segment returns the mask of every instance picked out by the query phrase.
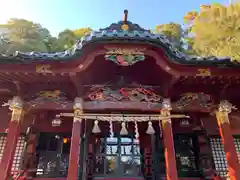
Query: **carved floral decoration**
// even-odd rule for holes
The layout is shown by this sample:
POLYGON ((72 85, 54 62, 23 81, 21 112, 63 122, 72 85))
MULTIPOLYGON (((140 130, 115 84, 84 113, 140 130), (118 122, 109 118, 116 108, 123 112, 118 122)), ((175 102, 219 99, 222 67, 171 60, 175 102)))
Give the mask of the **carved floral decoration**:
POLYGON ((211 107, 211 106, 213 103, 211 96, 207 94, 203 93, 194 93, 189 92, 182 94, 180 99, 176 102, 177 106, 179 109, 183 109, 183 108, 188 106, 194 103, 198 103, 201 107, 207 108, 211 107))
POLYGON ((53 91, 41 91, 34 96, 32 100, 29 101, 29 104, 34 107, 34 106, 42 104, 45 104, 43 103, 47 101, 49 102, 53 102, 60 105, 64 108, 69 102, 68 103, 67 98, 65 94, 59 90, 55 90, 53 91))
POLYGON ((95 88, 95 90, 94 91, 89 93, 88 95, 88 99, 89 99, 92 101, 125 101, 140 102, 157 103, 161 103, 162 101, 162 97, 156 94, 150 90, 143 88, 140 87, 136 88, 120 88, 112 89, 108 87, 103 87, 101 88, 95 88))
POLYGON ((118 65, 125 66, 129 66, 134 64, 140 61, 141 61, 145 60, 145 56, 143 52, 141 51, 144 51, 136 48, 134 50, 133 48, 127 49, 128 48, 123 49, 119 48, 107 48, 108 50, 105 55, 105 59, 111 61, 112 61, 118 64, 118 65))

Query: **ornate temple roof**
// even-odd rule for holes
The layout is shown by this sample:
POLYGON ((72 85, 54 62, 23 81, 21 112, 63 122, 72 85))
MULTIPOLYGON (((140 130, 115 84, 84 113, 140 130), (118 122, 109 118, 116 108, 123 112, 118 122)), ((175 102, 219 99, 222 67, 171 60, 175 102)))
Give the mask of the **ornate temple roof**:
POLYGON ((125 19, 116 23, 111 24, 110 26, 105 28, 98 31, 94 31, 90 34, 83 37, 78 41, 76 43, 72 48, 67 50, 63 52, 47 53, 35 52, 16 52, 15 54, 11 55, 0 54, 0 64, 10 64, 14 63, 23 64, 27 64, 32 62, 51 61, 68 61, 73 60, 80 57, 83 53, 84 47, 89 44, 98 43, 110 43, 114 40, 115 43, 120 42, 125 42, 127 41, 131 43, 148 44, 161 48, 170 61, 177 64, 190 65, 212 66, 229 67, 240 67, 240 63, 231 60, 231 58, 227 57, 220 58, 216 57, 203 57, 186 55, 185 53, 181 52, 174 47, 167 38, 167 37, 161 34, 157 34, 153 33, 148 30, 142 28, 137 24, 135 24, 127 20, 127 12, 125 9, 125 19))

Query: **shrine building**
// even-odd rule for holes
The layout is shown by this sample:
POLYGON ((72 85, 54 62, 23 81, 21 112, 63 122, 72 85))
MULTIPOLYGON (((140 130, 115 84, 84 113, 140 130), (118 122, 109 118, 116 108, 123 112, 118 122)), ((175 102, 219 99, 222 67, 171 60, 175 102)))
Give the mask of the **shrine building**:
POLYGON ((19 52, 12 56, 0 54, 0 101, 2 105, 0 109, 1 118, 0 125, 0 180, 31 180, 162 180, 217 180, 221 179, 240 180, 240 105, 240 65, 229 58, 205 57, 190 56, 178 51, 174 47, 164 35, 155 34, 129 21, 125 10, 124 19, 105 28, 85 36, 70 49, 63 52, 50 53, 32 52, 27 53, 19 52))

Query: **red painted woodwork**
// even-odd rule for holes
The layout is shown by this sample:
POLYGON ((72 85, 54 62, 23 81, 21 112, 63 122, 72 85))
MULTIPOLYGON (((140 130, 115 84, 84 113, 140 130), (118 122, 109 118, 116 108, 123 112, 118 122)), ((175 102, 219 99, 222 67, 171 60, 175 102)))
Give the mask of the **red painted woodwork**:
POLYGON ((228 164, 228 168, 230 179, 231 180, 239 180, 240 178, 240 165, 238 161, 238 158, 235 146, 234 141, 231 130, 230 125, 229 123, 219 123, 220 133, 224 147, 224 150, 226 154, 227 164, 228 164))
POLYGON ((173 137, 172 127, 171 122, 164 122, 163 126, 162 127, 163 138, 165 150, 165 156, 166 168, 166 172, 167 180, 178 180, 177 166, 176 163, 175 153, 173 137))
MULTIPOLYGON (((69 72, 79 72, 85 70, 94 60, 96 56, 105 54, 106 50, 103 47, 108 45, 113 46, 129 48, 146 48, 145 54, 154 57, 158 62, 157 64, 167 71, 171 74, 175 74, 183 76, 187 75, 188 76, 195 76, 196 70, 200 67, 192 66, 186 66, 173 63, 167 59, 162 49, 149 44, 141 45, 133 44, 135 45, 123 44, 117 43, 119 44, 113 44, 95 45, 93 49, 92 46, 87 46, 85 47, 83 56, 79 57, 72 61, 68 61, 60 63, 56 61, 50 62, 52 69, 54 73, 69 72), (80 62, 82 66, 79 66, 80 62), (169 69, 165 67, 171 67, 169 69), (151 50, 154 49, 154 51, 151 50)), ((1 64, 0 68, 0 72, 5 72, 9 73, 16 72, 16 68, 19 72, 23 72, 35 73, 36 69, 36 65, 41 63, 31 63, 22 65, 17 64, 1 64)), ((214 67, 210 67, 211 71, 216 75, 221 76, 239 76, 239 70, 235 68, 225 68, 223 73, 221 68, 214 67)))
POLYGON ((4 149, 3 156, 1 160, 0 168, 0 172, 2 180, 8 180, 9 177, 11 173, 11 169, 15 152, 16 147, 17 143, 20 133, 20 128, 21 122, 19 121, 14 120, 10 120, 8 127, 8 132, 6 140, 5 148, 4 149))
MULTIPOLYGON (((103 179, 106 180, 139 180, 139 177, 138 179, 134 178, 101 178, 101 180, 103 179)), ((35 178, 32 180, 68 180, 65 178, 35 178)), ((181 178, 178 180, 202 180, 199 178, 181 178)), ((95 179, 97 180, 97 178, 95 179)))
POLYGON ((72 129, 71 146, 70 151, 69 162, 68 175, 67 180, 75 180, 77 179, 79 159, 80 148, 81 134, 82 125, 82 121, 75 121, 74 120, 72 129))
MULTIPOLYGON (((128 110, 137 111, 154 112, 158 113, 161 106, 160 104, 153 106, 149 106, 149 103, 137 102, 128 102, 130 101, 122 102, 102 101, 86 101, 83 103, 84 109, 85 111, 98 112, 103 112, 109 110, 119 110, 124 111, 128 110)), ((53 102, 47 102, 43 104, 36 105, 32 110, 36 111, 39 110, 60 110, 65 112, 67 111, 71 112, 73 105, 74 104, 70 102, 64 107, 63 107, 59 104, 57 104, 53 102)), ((207 112, 208 114, 212 110, 208 108, 204 108, 200 106, 190 106, 186 108, 185 107, 184 111, 191 112, 207 112)), ((182 112, 182 110, 178 108, 175 102, 172 103, 172 108, 174 112, 182 112)))

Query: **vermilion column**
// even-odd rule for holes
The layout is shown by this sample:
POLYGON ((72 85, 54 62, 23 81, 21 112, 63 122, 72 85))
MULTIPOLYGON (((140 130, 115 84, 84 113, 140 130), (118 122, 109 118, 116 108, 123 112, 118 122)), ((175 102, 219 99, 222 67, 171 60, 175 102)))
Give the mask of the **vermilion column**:
POLYGON ((170 119, 171 104, 169 99, 164 99, 161 111, 161 115, 163 116, 162 123, 163 138, 164 142, 165 154, 166 170, 166 174, 167 180, 178 180, 178 176, 176 162, 174 145, 172 129, 171 118, 170 119))
POLYGON ((74 109, 74 115, 72 132, 71 143, 70 153, 69 160, 68 176, 67 179, 70 180, 77 180, 78 173, 79 157, 80 150, 80 146, 81 136, 80 138, 81 133, 82 119, 81 115, 83 114, 83 102, 82 98, 77 98, 79 97, 75 98, 73 109, 74 109))
POLYGON ((228 167, 228 171, 230 178, 230 180, 240 180, 240 165, 238 160, 237 151, 235 146, 234 141, 232 134, 230 125, 229 118, 228 114, 231 113, 232 108, 233 108, 232 104, 227 101, 221 101, 219 105, 219 108, 217 112, 216 113, 217 120, 220 131, 221 139, 222 137, 222 142, 224 146, 224 150, 226 154, 227 163, 228 167))
POLYGON ((9 104, 9 108, 12 112, 11 120, 10 121, 8 127, 8 133, 6 138, 6 142, 4 150, 2 160, 1 158, 0 170, 0 174, 1 180, 8 180, 11 174, 11 169, 13 161, 15 155, 15 151, 17 143, 20 133, 21 122, 23 115, 24 111, 23 110, 23 102, 20 97, 16 97, 13 97, 9 104))

